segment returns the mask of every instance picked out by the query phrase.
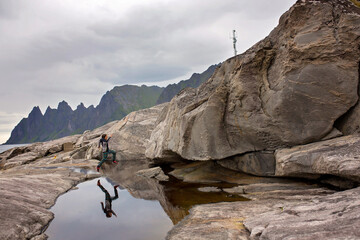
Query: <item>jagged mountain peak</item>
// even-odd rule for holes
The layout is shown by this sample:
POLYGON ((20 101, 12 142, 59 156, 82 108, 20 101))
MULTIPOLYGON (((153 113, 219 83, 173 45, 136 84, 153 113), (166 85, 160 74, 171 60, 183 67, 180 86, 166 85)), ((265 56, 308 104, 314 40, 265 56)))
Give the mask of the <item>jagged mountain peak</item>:
POLYGON ((35 108, 34 106, 31 112, 30 111, 29 118, 31 117, 42 116, 43 116, 39 106, 35 106, 35 108))
POLYGON ((69 111, 71 110, 72 112, 72 109, 68 103, 64 100, 62 101, 58 104, 58 108, 57 109, 62 111, 66 110, 64 111, 69 111))
POLYGON ((28 119, 23 119, 15 128, 12 135, 6 143, 23 143, 37 141, 44 141, 53 139, 76 133, 81 133, 86 130, 95 128, 105 124, 111 121, 120 119, 129 113, 137 110, 151 107, 157 104, 161 94, 165 93, 167 102, 182 89, 186 87, 196 87, 209 78, 214 71, 217 65, 212 65, 203 74, 193 74, 189 80, 182 81, 177 84, 173 84, 170 92, 164 91, 167 89, 162 87, 141 85, 142 86, 129 85, 117 86, 105 93, 100 100, 99 105, 95 107, 91 104, 87 109, 82 102, 73 110, 65 100, 60 102, 57 108, 53 109, 48 107, 43 117, 39 107, 34 108, 32 112, 35 117, 28 119), (36 119, 36 124, 31 123, 36 119))

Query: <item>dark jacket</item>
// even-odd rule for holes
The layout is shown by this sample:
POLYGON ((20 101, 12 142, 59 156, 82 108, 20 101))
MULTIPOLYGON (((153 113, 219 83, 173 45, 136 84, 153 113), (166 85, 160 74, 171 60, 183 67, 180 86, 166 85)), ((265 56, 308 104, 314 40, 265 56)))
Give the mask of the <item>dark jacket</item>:
POLYGON ((102 152, 108 152, 109 150, 108 142, 111 138, 110 136, 107 140, 103 138, 101 138, 98 145, 99 147, 102 146, 102 152))

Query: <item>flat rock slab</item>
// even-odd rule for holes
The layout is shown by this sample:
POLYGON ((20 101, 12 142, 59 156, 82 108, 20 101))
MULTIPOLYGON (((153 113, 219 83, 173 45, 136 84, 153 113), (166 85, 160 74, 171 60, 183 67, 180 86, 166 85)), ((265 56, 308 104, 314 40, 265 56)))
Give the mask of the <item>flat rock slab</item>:
POLYGON ((228 188, 222 189, 226 192, 234 194, 241 194, 256 193, 260 193, 273 191, 284 190, 290 191, 299 190, 307 190, 313 188, 318 188, 318 186, 314 184, 314 185, 307 184, 299 182, 300 183, 259 183, 241 186, 239 186, 231 188, 228 188))
POLYGON ((46 170, 39 170, 33 175, 25 175, 25 172, 19 171, 15 175, 3 173, 0 174, 0 213, 0 239, 30 239, 40 234, 45 226, 54 218, 53 213, 48 210, 55 202, 56 198, 61 194, 72 188, 73 186, 89 177, 84 174, 76 173, 64 168, 63 170, 51 173, 46 170))
POLYGON ((141 176, 148 178, 154 178, 160 181, 165 181, 169 180, 169 177, 166 175, 165 174, 161 168, 162 167, 153 167, 155 168, 146 169, 137 171, 136 174, 136 175, 141 176))
POLYGON ((360 136, 346 136, 329 140, 291 148, 279 150, 275 152, 276 160, 276 176, 287 176, 310 177, 317 177, 321 175, 332 175, 360 182, 360 136))
POLYGON ((360 212, 360 188, 355 189, 349 190, 314 199, 312 202, 304 202, 297 204, 292 204, 267 212, 250 217, 245 220, 244 225, 251 233, 250 237, 253 239, 339 239, 360 239, 360 212))
POLYGON ((0 239, 13 240, 40 240, 48 238, 42 232, 47 224, 54 218, 53 214, 49 209, 55 202, 58 196, 74 187, 78 183, 98 176, 100 175, 85 171, 81 172, 72 171, 76 168, 94 169, 98 161, 88 160, 75 160, 70 158, 70 153, 66 153, 62 151, 62 143, 70 141, 74 143, 79 136, 73 136, 44 143, 36 143, 25 147, 15 148, 2 154, 4 157, 4 168, 7 170, 0 170, 0 239), (50 153, 56 151, 56 155, 50 153))
MULTIPOLYGON (((332 191, 320 188, 297 190, 291 190, 290 185, 288 190, 280 190, 267 191, 251 195, 255 197, 253 201, 238 202, 209 204, 196 206, 190 210, 190 214, 170 231, 167 236, 167 240, 206 240, 210 239, 225 240, 238 240, 249 239, 250 233, 244 223, 248 218, 257 216, 263 213, 279 209, 280 212, 287 204, 294 203, 317 201, 317 198, 333 193, 332 191)), ((251 196, 248 193, 245 197, 251 196)), ((273 239, 282 239, 280 238, 270 238, 273 239)))

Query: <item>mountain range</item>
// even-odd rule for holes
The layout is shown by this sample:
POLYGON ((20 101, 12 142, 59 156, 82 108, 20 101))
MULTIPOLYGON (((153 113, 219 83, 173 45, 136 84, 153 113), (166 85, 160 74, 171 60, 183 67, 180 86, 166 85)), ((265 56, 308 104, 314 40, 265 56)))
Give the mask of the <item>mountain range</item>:
POLYGON ((210 78, 218 65, 212 65, 207 70, 200 74, 195 72, 188 80, 183 80, 176 84, 171 84, 164 88, 156 86, 140 86, 129 85, 117 86, 105 93, 96 107, 92 105, 86 108, 83 103, 79 104, 74 111, 65 100, 59 103, 57 109, 47 108, 43 115, 38 106, 35 106, 29 114, 27 118, 23 118, 12 131, 11 135, 6 144, 12 144, 38 142, 47 141, 74 134, 82 133, 86 130, 91 130, 112 121, 120 119, 133 111, 151 107, 155 105, 170 101, 175 95, 183 89, 189 87, 195 88, 210 78))

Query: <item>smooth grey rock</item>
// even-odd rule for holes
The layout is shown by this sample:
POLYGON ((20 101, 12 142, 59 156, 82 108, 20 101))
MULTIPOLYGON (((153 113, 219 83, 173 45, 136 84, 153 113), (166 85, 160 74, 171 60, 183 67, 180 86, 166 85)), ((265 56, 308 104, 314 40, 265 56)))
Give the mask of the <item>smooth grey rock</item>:
POLYGON ((242 194, 255 193, 272 191, 287 190, 291 191, 298 190, 306 190, 314 188, 316 188, 319 186, 306 184, 300 182, 298 183, 289 182, 285 183, 279 182, 274 182, 272 183, 256 183, 247 185, 239 186, 231 188, 227 188, 223 189, 223 191, 234 194, 242 194))
POLYGON ((275 176, 275 161, 274 152, 253 152, 255 153, 250 153, 236 156, 232 157, 222 160, 218 160, 217 163, 222 166, 236 171, 240 171, 246 173, 258 176, 275 176))
POLYGON ((74 144, 78 139, 81 135, 74 135, 72 136, 64 137, 59 139, 46 142, 42 143, 36 143, 26 146, 16 147, 5 152, 0 155, 3 160, 3 165, 2 169, 8 169, 13 167, 18 166, 32 162, 40 158, 56 154, 62 152, 64 143, 69 143, 74 144))
POLYGON ((159 123, 153 131, 145 155, 150 158, 165 159, 172 155, 179 155, 183 158, 191 160, 212 160, 222 159, 239 154, 261 150, 273 150, 321 140, 333 130, 334 122, 358 102, 359 66, 360 51, 358 47, 360 43, 360 10, 348 1, 332 0, 330 1, 299 1, 280 18, 279 25, 264 39, 242 54, 227 60, 217 69, 211 78, 197 89, 187 89, 175 96, 159 118, 159 123))
POLYGON ((146 169, 137 171, 136 174, 137 175, 142 176, 148 178, 154 178, 160 181, 165 181, 169 180, 169 178, 168 176, 164 174, 163 170, 159 167, 153 167, 155 168, 146 169))
MULTIPOLYGON (((53 164, 49 163, 48 158, 40 158, 33 161, 24 163, 5 170, 0 171, 0 239, 18 240, 33 239, 46 239, 45 234, 40 235, 46 225, 50 223, 54 216, 49 209, 55 202, 56 198, 63 193, 69 190, 78 183, 98 176, 84 173, 76 173, 71 170, 72 165, 71 161, 64 162, 60 164, 53 164)), ((86 166, 94 169, 97 164, 92 161, 83 161, 76 164, 76 167, 86 166)))
MULTIPOLYGON (((360 132, 360 103, 358 102, 354 107, 337 122, 337 125, 340 131, 341 131, 346 135, 355 134, 359 134, 360 132)), ((360 67, 360 62, 359 64, 359 69, 360 67)), ((360 73, 360 68, 359 71, 360 73)))
MULTIPOLYGON (((124 160, 122 161, 133 160, 146 159, 145 154, 145 146, 149 140, 151 132, 155 126, 157 118, 161 111, 167 104, 167 103, 150 108, 137 111, 131 113, 121 120, 113 122, 102 127, 86 133, 81 140, 90 142, 84 147, 88 147, 85 156, 88 159, 101 159, 101 151, 98 147, 98 143, 101 135, 105 133, 112 137, 109 143, 109 148, 117 152, 117 160, 124 160)), ((84 144, 78 141, 77 145, 84 146, 84 144)))
MULTIPOLYGON (((251 217, 256 218, 261 213, 284 209, 285 204, 295 204, 295 203, 316 201, 317 198, 333 193, 334 192, 325 189, 317 188, 298 190, 292 190, 289 183, 289 189, 285 190, 274 190, 256 193, 257 194, 245 194, 244 197, 255 196, 252 201, 248 201, 227 203, 219 203, 200 205, 194 207, 190 210, 190 214, 172 229, 168 234, 166 240, 190 240, 194 239, 198 240, 217 239, 222 240, 233 239, 237 240, 250 239, 250 232, 254 237, 262 233, 262 225, 258 226, 249 232, 244 225, 244 221, 251 217)), ((272 239, 282 239, 280 238, 269 238, 272 239)), ((335 231, 337 229, 331 228, 335 231)))
POLYGON ((338 177, 334 176, 322 176, 320 180, 321 183, 326 184, 339 189, 344 190, 354 188, 359 186, 359 183, 354 181, 343 178, 338 177))
POLYGON ((283 149, 276 151, 275 155, 276 157, 276 176, 285 176, 308 177, 324 175, 332 175, 360 182, 360 136, 353 136, 351 135, 324 141, 301 146, 297 146, 289 149, 283 149))
POLYGON ((57 153, 63 150, 63 144, 59 144, 57 145, 52 146, 46 151, 45 155, 50 155, 56 153, 57 153))
POLYGON ((47 240, 48 238, 49 237, 45 234, 41 234, 41 235, 36 236, 30 239, 33 240, 47 240))
POLYGON ((14 157, 10 159, 7 159, 4 165, 3 169, 8 169, 13 167, 18 166, 29 163, 37 159, 42 157, 42 155, 40 153, 36 152, 28 152, 21 154, 14 157))
POLYGON ((250 231, 254 239, 344 239, 360 239, 360 228, 356 227, 360 225, 360 188, 340 192, 330 195, 316 198, 311 202, 305 202, 294 204, 286 204, 281 208, 255 215, 246 219, 244 223, 245 227, 250 231))
POLYGON ((255 176, 232 170, 221 166, 214 161, 200 161, 202 162, 184 163, 177 163, 170 166, 175 169, 168 174, 171 175, 185 182, 192 183, 215 183, 224 182, 243 185, 249 185, 259 183, 274 183, 291 184, 295 184, 296 181, 284 178, 268 178, 255 176))
POLYGON ((336 138, 344 135, 343 134, 343 133, 338 130, 339 129, 333 128, 333 130, 327 135, 323 138, 320 140, 322 141, 331 139, 336 138))

